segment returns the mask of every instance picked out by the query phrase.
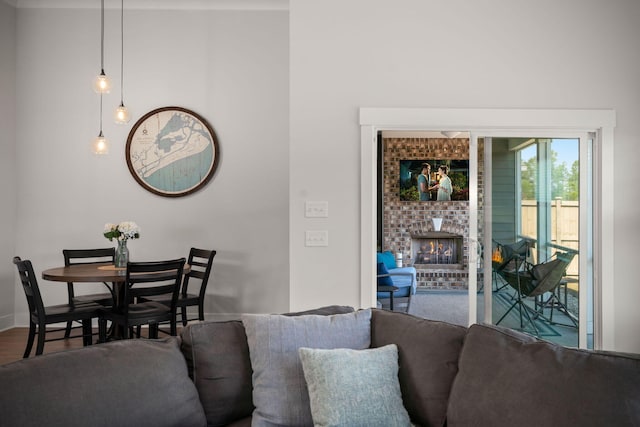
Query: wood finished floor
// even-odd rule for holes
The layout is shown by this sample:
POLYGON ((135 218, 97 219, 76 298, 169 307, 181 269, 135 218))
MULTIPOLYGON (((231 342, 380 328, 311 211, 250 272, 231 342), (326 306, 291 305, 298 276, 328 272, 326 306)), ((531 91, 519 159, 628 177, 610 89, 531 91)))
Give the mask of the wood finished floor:
MULTIPOLYGON (((26 346, 29 328, 16 327, 5 331, 0 332, 0 365, 2 365, 19 360, 21 360, 26 346)), ((77 348, 82 348, 82 338, 74 338, 65 340, 45 342, 43 354, 47 354, 77 348)), ((47 338, 61 337, 65 334, 62 331, 58 332, 51 332, 47 333, 47 338)), ((29 357, 34 357, 35 353, 36 341, 29 357)), ((160 338, 166 337, 167 335, 160 333, 160 338)), ((97 341, 97 334, 93 339, 94 342, 97 341)), ((180 332, 181 327, 178 327, 178 335, 180 332)), ((147 332, 143 329, 142 336, 147 332)), ((97 333, 97 327, 93 332, 97 333)))
MULTIPOLYGON (((26 346, 29 328, 13 328, 0 333, 0 365, 15 361, 22 359, 23 354, 26 346)), ((44 354, 65 350, 82 347, 82 338, 75 338, 60 341, 46 342, 44 346, 44 354)), ((55 332, 47 334, 47 338, 54 337, 62 337, 64 332, 55 332)), ((36 342, 30 357, 34 357, 36 342)))

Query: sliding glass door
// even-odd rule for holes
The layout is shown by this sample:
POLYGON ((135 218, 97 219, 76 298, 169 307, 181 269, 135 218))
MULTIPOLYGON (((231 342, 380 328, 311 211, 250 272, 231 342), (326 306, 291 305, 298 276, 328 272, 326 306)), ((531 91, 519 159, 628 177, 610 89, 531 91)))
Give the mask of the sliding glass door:
POLYGON ((593 332, 592 211, 592 154, 593 138, 589 135, 474 136, 478 142, 478 159, 482 159, 482 182, 478 189, 480 196, 478 223, 478 240, 482 242, 483 254, 479 275, 482 279, 478 287, 478 320, 520 330, 547 340, 574 347, 593 347, 593 332))

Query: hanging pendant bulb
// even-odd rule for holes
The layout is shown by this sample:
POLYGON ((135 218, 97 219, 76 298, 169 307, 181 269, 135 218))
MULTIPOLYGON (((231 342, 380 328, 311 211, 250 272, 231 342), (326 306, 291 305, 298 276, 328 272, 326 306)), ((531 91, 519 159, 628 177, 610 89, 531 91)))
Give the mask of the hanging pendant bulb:
POLYGON ((104 95, 100 94, 100 128, 99 135, 94 139, 92 143, 91 148, 94 154, 99 155, 105 155, 109 153, 109 144, 108 140, 104 137, 102 127, 103 105, 103 96, 104 95))
POLYGON ((101 94, 106 94, 110 93, 111 87, 111 81, 108 76, 107 77, 103 69, 100 74, 96 78, 94 82, 94 92, 101 94))
POLYGON ((94 91, 99 94, 110 93, 111 87, 111 83, 110 79, 106 75, 104 69, 104 0, 101 0, 101 72, 96 78, 94 82, 94 91))
POLYGON ((129 122, 130 120, 130 114, 128 108, 121 102, 120 106, 116 109, 115 114, 115 122, 118 124, 125 124, 129 122))
POLYGON ((92 150, 94 154, 99 155, 105 155, 109 153, 109 143, 107 139, 106 139, 103 134, 101 130, 99 134, 95 139, 92 144, 92 150))
POLYGON ((124 75, 123 71, 124 55, 124 0, 121 0, 121 80, 120 78, 121 86, 121 101, 119 107, 115 111, 114 119, 116 124, 125 124, 129 122, 130 118, 130 114, 128 108, 124 104, 123 99, 124 75))

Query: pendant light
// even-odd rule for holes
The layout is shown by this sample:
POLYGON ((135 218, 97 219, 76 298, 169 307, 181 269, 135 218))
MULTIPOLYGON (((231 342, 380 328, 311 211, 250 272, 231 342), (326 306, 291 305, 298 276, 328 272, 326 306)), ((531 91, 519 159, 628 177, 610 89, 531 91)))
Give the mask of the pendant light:
POLYGON ((102 94, 109 93, 111 88, 111 82, 108 76, 106 76, 104 69, 104 0, 101 0, 101 72, 96 78, 94 82, 94 92, 102 94))
POLYGON ((121 71, 121 92, 121 101, 119 107, 115 111, 115 122, 118 124, 125 124, 129 122, 130 118, 130 113, 128 109, 124 104, 123 99, 123 77, 124 47, 124 0, 121 0, 121 71))
POLYGON ((92 144, 92 151, 97 155, 105 155, 109 153, 109 144, 108 140, 104 137, 102 127, 102 118, 103 114, 102 110, 103 104, 103 94, 100 94, 100 129, 99 134, 94 140, 92 144))

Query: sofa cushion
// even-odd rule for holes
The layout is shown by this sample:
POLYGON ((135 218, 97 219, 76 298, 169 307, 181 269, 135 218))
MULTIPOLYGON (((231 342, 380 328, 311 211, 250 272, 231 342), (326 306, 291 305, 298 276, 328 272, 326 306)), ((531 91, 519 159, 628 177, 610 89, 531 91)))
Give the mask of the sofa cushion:
POLYGON ((310 404, 314 426, 321 427, 335 426, 402 427, 410 427, 410 420, 406 410, 403 406, 398 377, 398 360, 397 345, 391 344, 379 348, 362 350, 340 349, 320 349, 300 348, 299 353, 309 394, 310 404))
POLYGON ((244 326, 240 320, 232 321, 191 323, 181 333, 183 343, 182 350, 187 362, 191 376, 198 390, 203 408, 206 415, 208 426, 224 426, 235 420, 252 415, 253 407, 252 399, 251 366, 247 341, 244 326))
POLYGON ((636 356, 597 352, 566 348, 500 327, 484 325, 473 325, 469 330, 459 361, 459 372, 454 382, 449 402, 447 425, 451 427, 472 425, 477 426, 606 426, 640 426, 640 359, 636 356))
MULTIPOLYGON (((230 321, 190 323, 182 332, 182 350, 188 365, 189 371, 199 393, 209 426, 224 426, 246 417, 250 417, 254 408, 252 401, 252 372, 245 328, 240 320, 230 321)), ((353 312, 354 308, 346 306, 328 306, 311 310, 286 314, 292 316, 307 314, 318 314, 322 315, 353 312)))
POLYGON ((206 420, 196 389, 188 375, 184 359, 180 351, 177 337, 164 340, 124 340, 72 350, 52 353, 0 366, 0 423, 24 427, 35 426, 206 426, 206 420))
POLYGON ((256 407, 253 413, 252 426, 304 426, 313 424, 309 404, 309 398, 298 353, 299 347, 364 349, 370 346, 370 310, 362 310, 352 313, 326 316, 310 315, 294 317, 278 315, 243 315, 242 320, 245 327, 253 372, 253 401, 256 407))
POLYGON ((442 426, 446 417, 447 403, 452 384, 457 372, 457 363, 467 328, 442 322, 423 319, 408 314, 374 309, 372 313, 371 326, 371 347, 379 347, 393 343, 397 344, 399 359, 399 378, 404 404, 413 422, 423 426, 442 426))

